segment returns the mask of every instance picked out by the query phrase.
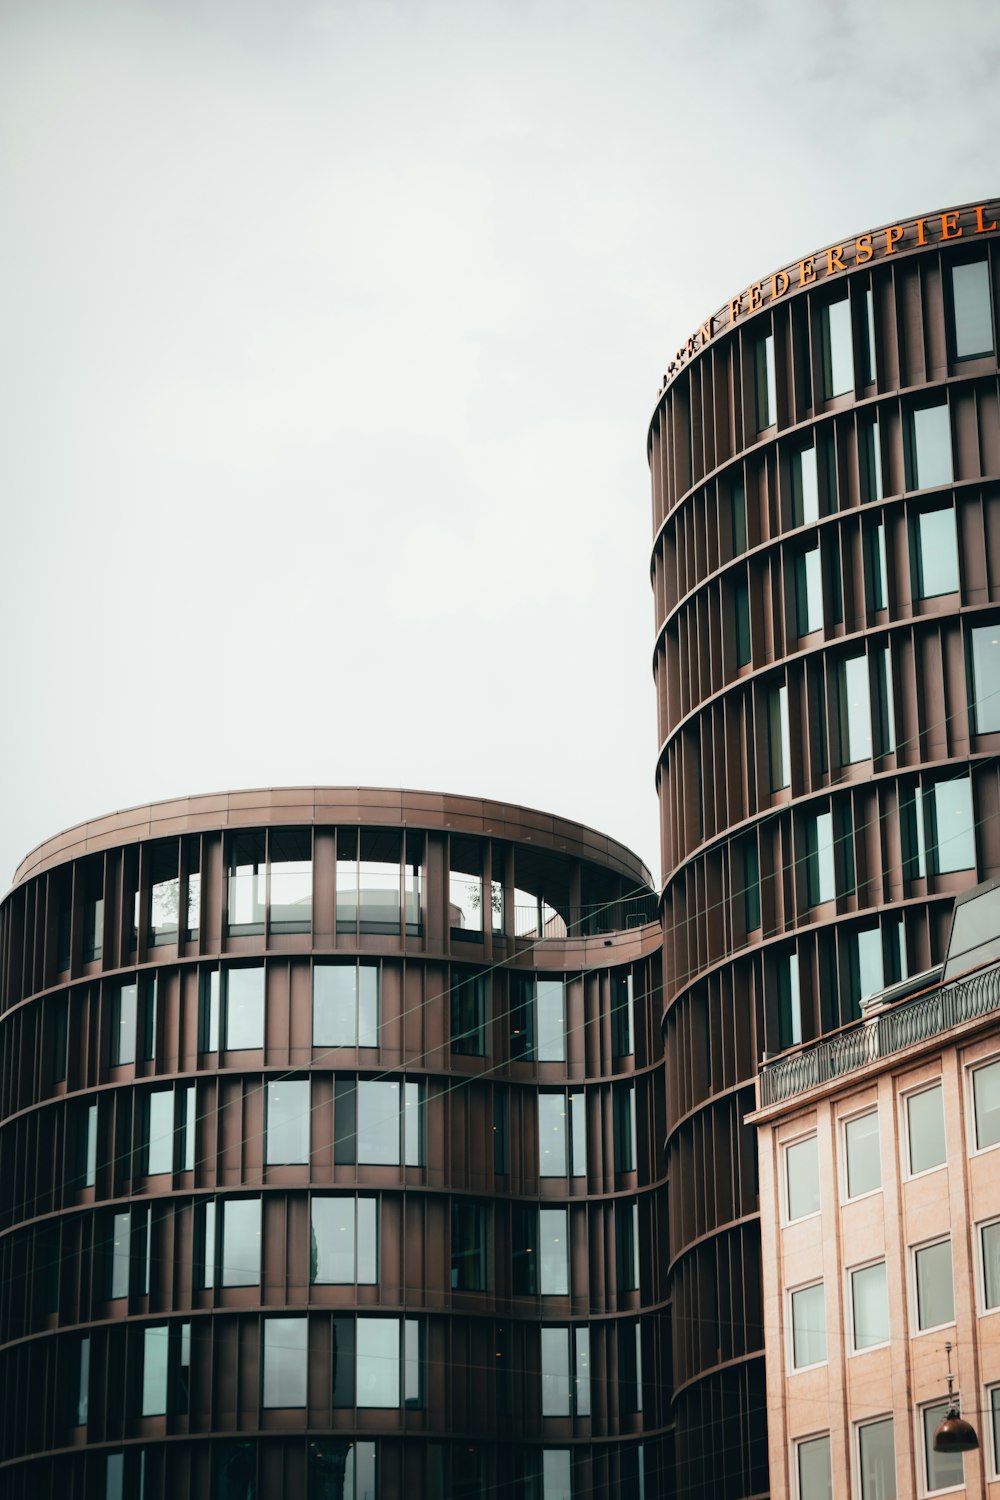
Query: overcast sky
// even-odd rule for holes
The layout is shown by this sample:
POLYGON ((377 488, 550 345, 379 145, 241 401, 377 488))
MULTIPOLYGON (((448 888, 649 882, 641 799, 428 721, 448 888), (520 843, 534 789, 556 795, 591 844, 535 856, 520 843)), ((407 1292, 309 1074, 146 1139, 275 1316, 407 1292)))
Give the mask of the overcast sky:
POLYGON ((0 891, 27 848, 70 823, 129 804, 191 792, 288 783, 397 784, 511 799, 587 822, 630 843, 658 875, 646 427, 669 353, 722 301, 782 262, 878 222, 999 192, 1000 16, 995 0, 832 0, 824 6, 744 0, 538 0, 0 0, 0 714, 0 891))

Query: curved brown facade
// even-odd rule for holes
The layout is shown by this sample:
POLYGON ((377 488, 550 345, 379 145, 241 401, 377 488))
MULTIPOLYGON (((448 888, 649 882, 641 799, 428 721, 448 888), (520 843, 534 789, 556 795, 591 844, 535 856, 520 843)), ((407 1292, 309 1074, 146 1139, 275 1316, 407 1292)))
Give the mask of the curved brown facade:
POLYGON ((864 995, 941 961, 954 893, 1000 870, 1000 776, 1000 412, 996 309, 1000 286, 1000 205, 990 200, 888 225, 815 253, 744 290, 677 352, 648 433, 656 532, 651 565, 658 628, 654 660, 661 742, 657 769, 664 868, 664 1001, 670 1237, 679 1495, 764 1495, 768 1491, 755 1142, 747 1125, 758 1058, 854 1019, 864 995))
POLYGON ((2 1492, 13 1497, 302 1497, 667 1495, 671 1355, 662 1159, 665 1111, 659 1026, 660 934, 648 873, 628 850, 580 826, 507 805, 416 793, 319 788, 195 798, 119 813, 60 835, 25 859, 0 911, 0 1341, 2 1492))

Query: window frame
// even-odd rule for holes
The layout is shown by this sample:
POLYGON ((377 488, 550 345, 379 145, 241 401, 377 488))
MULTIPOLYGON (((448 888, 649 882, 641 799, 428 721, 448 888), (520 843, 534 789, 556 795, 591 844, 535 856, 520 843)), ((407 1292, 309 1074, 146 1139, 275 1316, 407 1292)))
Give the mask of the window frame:
POLYGON ((953 1237, 950 1233, 937 1236, 907 1246, 907 1256, 910 1286, 911 1339, 955 1326, 957 1315, 955 1301, 954 1244, 953 1237), (949 1244, 951 1275, 951 1296, 952 1304, 951 1317, 942 1322, 922 1326, 920 1322, 919 1285, 917 1256, 942 1244, 949 1244))
POLYGON ((889 1347, 892 1343, 889 1299, 888 1256, 884 1253, 853 1265, 844 1268, 845 1284, 845 1299, 848 1316, 845 1320, 849 1335, 847 1342, 847 1358, 852 1358, 889 1347), (877 1266, 883 1266, 885 1274, 886 1310, 886 1338, 880 1342, 866 1344, 859 1347, 856 1341, 857 1336, 853 1279, 855 1274, 869 1270, 877 1266))
POLYGON ((832 1434, 830 1428, 803 1435, 790 1440, 791 1458, 789 1469, 792 1481, 790 1488, 794 1500, 802 1500, 800 1464, 799 1459, 799 1451, 802 1446, 826 1438, 830 1462, 831 1480, 832 1482, 832 1434))
POLYGON ((902 1091, 899 1097, 901 1117, 900 1137, 904 1145, 903 1158, 903 1180, 910 1181, 919 1179, 946 1168, 948 1164, 948 1142, 947 1115, 944 1108, 943 1079, 939 1074, 932 1079, 923 1081, 902 1091), (934 1165, 923 1168, 916 1172, 912 1170, 911 1131, 909 1109, 911 1100, 923 1094, 927 1094, 936 1089, 941 1092, 942 1100, 942 1117, 945 1153, 942 1161, 934 1165))
POLYGON ((787 1336, 787 1367, 790 1375, 796 1375, 828 1365, 830 1352, 826 1324, 826 1290, 824 1277, 821 1275, 803 1283, 785 1288, 787 1336), (794 1297, 820 1287, 823 1293, 824 1317, 824 1355, 822 1359, 799 1365, 795 1361, 795 1338, 794 1297))
POLYGON ((783 1227, 793 1224, 799 1224, 821 1216, 822 1212, 822 1196, 819 1190, 819 1150, 818 1131, 814 1126, 812 1129, 780 1143, 780 1150, 782 1159, 781 1180, 781 1223, 783 1227), (788 1175, 788 1151, 805 1144, 811 1140, 816 1142, 817 1185, 819 1201, 819 1206, 808 1213, 792 1217, 790 1205, 788 1175))
POLYGON ((1000 1053, 994 1053, 984 1058, 976 1060, 966 1065, 967 1086, 966 1090, 968 1115, 967 1122, 970 1143, 969 1156, 975 1156, 1000 1148, 1000 1131, 997 1139, 983 1146, 979 1146, 979 1136, 975 1094, 974 1075, 992 1066, 1000 1067, 1000 1053))
POLYGON ((995 1304, 988 1304, 987 1299, 986 1274, 986 1259, 984 1251, 983 1235, 986 1230, 995 1227, 1000 1228, 1000 1215, 991 1215, 985 1219, 976 1221, 974 1225, 975 1237, 975 1265, 977 1310, 980 1316, 986 1316, 1000 1311, 1000 1294, 995 1304))
POLYGON ((840 1200, 842 1204, 859 1202, 872 1197, 884 1190, 884 1178, 881 1153, 882 1135, 878 1103, 876 1102, 839 1117, 837 1123, 840 1142, 840 1164, 841 1196, 840 1200), (879 1182, 877 1186, 857 1193, 851 1193, 848 1142, 848 1127, 858 1121, 871 1115, 875 1116, 878 1123, 878 1144, 879 1182))
POLYGON ((951 1398, 957 1403, 961 1411, 959 1392, 955 1391, 952 1398, 945 1392, 936 1397, 917 1403, 914 1408, 915 1432, 915 1450, 918 1456, 918 1492, 921 1497, 927 1497, 957 1493, 965 1490, 964 1461, 964 1454, 957 1455, 962 1460, 963 1476, 960 1483, 931 1488, 928 1466, 928 1455, 926 1421, 926 1414, 935 1409, 947 1409, 951 1398))
POLYGON ((864 1479, 861 1467, 861 1433, 864 1428, 878 1425, 887 1422, 891 1424, 892 1436, 893 1471, 897 1482, 896 1487, 898 1492, 898 1469, 897 1446, 895 1440, 895 1414, 891 1411, 871 1415, 853 1424, 852 1465, 855 1474, 856 1492, 860 1500, 875 1500, 875 1496, 867 1496, 865 1492, 864 1479))

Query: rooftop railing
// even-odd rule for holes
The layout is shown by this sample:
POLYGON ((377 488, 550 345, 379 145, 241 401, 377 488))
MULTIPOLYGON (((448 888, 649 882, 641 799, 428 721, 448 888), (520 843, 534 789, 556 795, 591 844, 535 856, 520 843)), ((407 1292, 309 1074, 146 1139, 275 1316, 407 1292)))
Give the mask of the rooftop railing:
POLYGON ((759 1108, 766 1108, 906 1049, 965 1022, 1000 1010, 1000 965, 903 1001, 808 1047, 761 1063, 759 1075, 759 1108))

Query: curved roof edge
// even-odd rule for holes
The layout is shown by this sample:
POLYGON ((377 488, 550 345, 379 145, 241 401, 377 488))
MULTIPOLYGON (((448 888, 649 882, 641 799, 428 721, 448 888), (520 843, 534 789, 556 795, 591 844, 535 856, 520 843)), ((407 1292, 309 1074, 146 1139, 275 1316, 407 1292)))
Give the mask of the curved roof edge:
POLYGON ((585 825, 546 812, 496 800, 408 789, 322 786, 263 788, 193 795, 130 807, 73 826, 40 843, 23 858, 14 873, 10 889, 58 864, 122 844, 207 830, 281 825, 353 823, 449 830, 539 845, 553 851, 595 862, 655 889, 651 875, 639 857, 625 845, 585 825))

